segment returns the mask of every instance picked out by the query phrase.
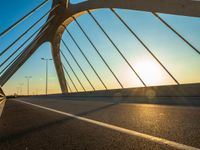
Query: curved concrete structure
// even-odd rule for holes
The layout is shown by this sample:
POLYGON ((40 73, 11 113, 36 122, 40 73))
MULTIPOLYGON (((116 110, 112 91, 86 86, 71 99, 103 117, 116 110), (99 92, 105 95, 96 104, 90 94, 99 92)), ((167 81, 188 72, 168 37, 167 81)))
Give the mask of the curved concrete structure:
POLYGON ((67 93, 67 87, 63 69, 61 63, 60 55, 59 50, 60 46, 60 42, 64 29, 73 21, 72 16, 76 18, 77 17, 85 13, 89 10, 104 8, 119 8, 135 10, 139 10, 151 12, 157 12, 171 14, 190 16, 196 17, 200 17, 200 1, 186 0, 150 0, 152 1, 146 0, 93 0, 87 1, 77 4, 71 4, 66 0, 53 0, 52 8, 56 6, 58 7, 54 11, 50 13, 49 18, 55 16, 53 20, 46 26, 41 30, 39 34, 43 32, 45 33, 41 36, 39 35, 27 46, 23 52, 15 61, 5 72, 0 78, 0 85, 3 86, 8 80, 23 64, 37 49, 40 45, 47 41, 51 43, 52 47, 52 53, 57 73, 62 92, 63 93, 67 93))

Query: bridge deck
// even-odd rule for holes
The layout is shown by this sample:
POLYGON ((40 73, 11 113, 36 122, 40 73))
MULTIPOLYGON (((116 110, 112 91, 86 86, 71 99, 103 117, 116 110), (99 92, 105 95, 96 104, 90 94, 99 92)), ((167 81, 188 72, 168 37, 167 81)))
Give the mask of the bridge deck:
MULTIPOLYGON (((7 100, 5 107, 0 123, 0 147, 3 149, 70 149, 148 149, 174 149, 165 144, 152 141, 148 138, 144 138, 136 135, 126 134, 114 129, 110 129, 106 126, 103 127, 97 123, 96 124, 68 116, 55 112, 13 100, 7 100)), ((81 100, 68 100, 61 98, 50 97, 46 98, 35 97, 29 98, 19 98, 15 100, 21 100, 56 110, 58 110, 93 120, 110 125, 114 125, 123 129, 128 129, 131 131, 140 133, 191 146, 200 148, 200 109, 199 107, 155 105, 135 104, 127 103, 121 103, 101 101, 81 100)))

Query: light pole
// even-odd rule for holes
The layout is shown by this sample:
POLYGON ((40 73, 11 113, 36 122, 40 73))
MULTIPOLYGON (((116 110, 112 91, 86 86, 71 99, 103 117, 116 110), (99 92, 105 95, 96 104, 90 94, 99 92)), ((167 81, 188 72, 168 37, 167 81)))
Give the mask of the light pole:
POLYGON ((46 96, 48 92, 48 61, 53 59, 43 58, 41 58, 42 61, 43 59, 46 63, 46 96))
POLYGON ((22 88, 24 84, 22 83, 18 84, 20 85, 20 95, 22 95, 22 88))
POLYGON ((29 81, 31 77, 32 79, 32 76, 25 76, 25 77, 27 80, 27 95, 29 95, 29 81))
POLYGON ((16 94, 18 96, 20 92, 20 87, 16 87, 16 91, 17 89, 16 94))

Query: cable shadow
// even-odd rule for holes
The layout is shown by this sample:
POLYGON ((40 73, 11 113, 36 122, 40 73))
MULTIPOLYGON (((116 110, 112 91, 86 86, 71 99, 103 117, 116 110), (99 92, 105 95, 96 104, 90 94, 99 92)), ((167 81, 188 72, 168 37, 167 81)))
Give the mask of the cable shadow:
MULTIPOLYGON (((51 121, 47 123, 37 126, 26 129, 21 131, 17 133, 12 134, 3 136, 0 135, 0 145, 3 141, 4 142, 11 140, 14 140, 19 138, 28 134, 30 134, 37 131, 37 132, 45 129, 46 128, 54 126, 58 124, 62 124, 75 119, 76 118, 67 117, 63 117, 63 118, 56 120, 51 121)), ((84 116, 95 112, 100 111, 107 108, 111 107, 118 104, 119 103, 111 103, 113 104, 104 105, 106 106, 99 107, 95 109, 92 109, 88 111, 76 114, 74 115, 80 116, 84 116)))

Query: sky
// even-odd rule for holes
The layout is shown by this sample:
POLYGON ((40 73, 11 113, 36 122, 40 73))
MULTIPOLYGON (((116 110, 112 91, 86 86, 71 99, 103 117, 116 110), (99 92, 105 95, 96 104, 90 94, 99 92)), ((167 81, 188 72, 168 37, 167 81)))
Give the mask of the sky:
MULTIPOLYGON (((168 28, 149 12, 129 10, 116 9, 116 11, 126 22, 130 27, 142 40, 170 72, 181 84, 192 83, 200 83, 200 55, 193 50, 168 28)), ((109 9, 98 9, 92 13, 110 37, 142 79, 148 86, 161 85, 170 85, 175 83, 171 77, 167 73, 117 18, 109 9)), ((106 61, 125 88, 136 87, 143 87, 141 82, 100 29, 88 14, 85 14, 76 19, 81 25, 106 61)), ((24 76, 32 76, 30 83, 30 94, 44 94, 45 90, 45 62, 41 60, 41 57, 52 58, 51 53, 51 47, 50 43, 43 43, 32 56, 13 76, 3 87, 6 94, 20 93, 27 94, 27 82, 24 76)), ((109 89, 121 88, 119 84, 110 71, 103 62, 75 22, 72 22, 67 28, 73 36, 90 62, 94 67, 109 89)), ((158 14, 198 49, 200 50, 200 18, 162 14, 158 14)), ((25 14, 42 2, 42 0, 29 1, 23 0, 13 0, 12 6, 6 0, 0 0, 0 14, 4 14, 0 18, 0 31, 4 30, 25 14)), ((48 11, 51 6, 51 0, 48 3, 6 35, 0 38, 0 52, 13 41, 23 32, 41 17, 41 15, 48 11)), ((63 32, 63 39, 91 82, 97 90, 102 90, 104 87, 75 44, 67 32, 63 32)), ((70 63, 86 90, 90 91, 92 88, 86 78, 62 43, 60 47, 67 59, 70 63)), ((49 61, 49 84, 48 93, 59 93, 60 90, 53 62, 49 61)), ((45 22, 45 17, 33 30, 11 48, 4 55, 0 56, 0 63, 4 61, 16 48, 45 22)), ((79 91, 83 91, 83 89, 71 70, 62 56, 62 62, 64 65, 79 91)), ((66 79, 71 91, 75 93, 75 88, 66 73, 66 79)), ((81 1, 75 0, 71 3, 77 3, 81 1)))

